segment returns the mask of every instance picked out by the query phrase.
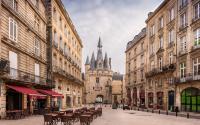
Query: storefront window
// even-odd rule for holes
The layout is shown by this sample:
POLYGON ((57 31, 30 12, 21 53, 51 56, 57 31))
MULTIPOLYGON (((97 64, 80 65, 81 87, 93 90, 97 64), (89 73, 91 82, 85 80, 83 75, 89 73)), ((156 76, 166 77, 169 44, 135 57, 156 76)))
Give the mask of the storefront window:
POLYGON ((188 88, 184 90, 183 90, 181 94, 181 109, 184 111, 196 112, 200 112, 200 90, 196 88, 188 88))

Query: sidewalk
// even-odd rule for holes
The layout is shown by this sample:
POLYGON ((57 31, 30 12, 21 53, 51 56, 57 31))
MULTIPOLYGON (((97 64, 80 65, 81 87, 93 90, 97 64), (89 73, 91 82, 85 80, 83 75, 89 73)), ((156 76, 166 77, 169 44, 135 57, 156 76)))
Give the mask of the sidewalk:
POLYGON ((151 113, 155 113, 159 114, 168 115, 180 117, 183 117, 196 119, 200 119, 200 113, 188 112, 176 112, 178 113, 169 111, 154 109, 146 109, 134 107, 132 109, 134 110, 147 112, 151 113))

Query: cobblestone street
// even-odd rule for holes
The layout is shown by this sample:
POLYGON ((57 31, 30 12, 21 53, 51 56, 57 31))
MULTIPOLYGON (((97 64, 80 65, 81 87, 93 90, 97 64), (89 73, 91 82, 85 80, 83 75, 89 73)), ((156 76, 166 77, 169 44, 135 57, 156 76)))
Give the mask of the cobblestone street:
MULTIPOLYGON (((114 110, 110 108, 104 108, 103 111, 103 116, 101 117, 99 117, 93 121, 91 125, 132 125, 130 124, 139 125, 162 125, 198 125, 200 122, 200 120, 194 119, 188 119, 181 117, 170 116, 155 114, 137 111, 124 111, 120 109, 116 110, 114 110)), ((43 125, 43 117, 41 116, 33 116, 20 120, 2 120, 0 121, 0 125, 43 125)), ((78 125, 81 123, 77 123, 74 125, 78 125)))

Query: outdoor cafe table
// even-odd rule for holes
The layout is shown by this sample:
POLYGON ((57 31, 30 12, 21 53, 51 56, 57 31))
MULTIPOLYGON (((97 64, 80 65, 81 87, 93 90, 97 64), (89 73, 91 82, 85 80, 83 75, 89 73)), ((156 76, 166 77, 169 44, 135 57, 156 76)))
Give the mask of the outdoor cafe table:
POLYGON ((91 118, 92 120, 92 115, 86 114, 84 114, 80 116, 80 123, 83 124, 89 125, 91 121, 92 122, 91 118))
POLYGON ((21 117, 22 113, 22 110, 10 110, 6 111, 7 116, 10 120, 10 118, 17 119, 20 117, 21 117))

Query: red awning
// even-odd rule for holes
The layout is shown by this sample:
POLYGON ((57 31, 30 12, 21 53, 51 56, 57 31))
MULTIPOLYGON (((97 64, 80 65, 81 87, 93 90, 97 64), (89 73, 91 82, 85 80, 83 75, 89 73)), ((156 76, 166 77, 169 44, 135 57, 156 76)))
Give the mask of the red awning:
POLYGON ((54 97, 63 97, 61 98, 65 97, 63 95, 51 90, 46 90, 38 89, 39 92, 44 94, 47 95, 54 97))
POLYGON ((46 97, 46 95, 41 94, 37 92, 37 91, 30 88, 29 88, 18 86, 7 85, 7 87, 21 93, 26 94, 31 96, 40 97, 46 97))

